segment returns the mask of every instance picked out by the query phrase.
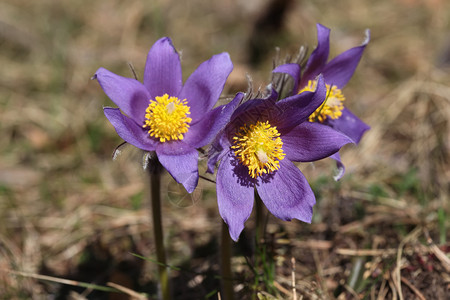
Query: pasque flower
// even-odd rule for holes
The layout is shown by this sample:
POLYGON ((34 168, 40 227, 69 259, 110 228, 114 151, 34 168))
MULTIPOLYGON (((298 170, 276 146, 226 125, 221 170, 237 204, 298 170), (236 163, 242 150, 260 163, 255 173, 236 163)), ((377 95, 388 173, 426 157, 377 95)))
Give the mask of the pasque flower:
POLYGON ((345 144, 353 142, 345 135, 322 124, 307 122, 308 118, 323 102, 326 96, 326 89, 323 78, 318 77, 315 91, 307 91, 276 102, 277 95, 274 91, 268 99, 252 99, 240 105, 231 116, 230 122, 213 142, 208 163, 208 171, 213 172, 215 164, 220 160, 216 177, 218 206, 221 216, 228 225, 230 234, 233 240, 237 240, 252 210, 254 199, 255 188, 262 201, 271 213, 282 220, 298 219, 305 222, 310 222, 312 217, 312 208, 315 203, 315 197, 305 177, 293 162, 309 162, 327 157, 336 152, 345 144))
MULTIPOLYGON (((345 107, 345 97, 342 90, 352 76, 370 39, 370 33, 367 29, 366 38, 361 45, 347 50, 328 62, 329 50, 329 41, 330 29, 318 23, 317 28, 318 45, 311 54, 307 62, 302 76, 300 76, 300 70, 296 64, 286 64, 275 68, 273 72, 289 73, 294 79, 295 83, 294 91, 298 93, 314 90, 317 83, 316 77, 320 74, 322 74, 326 83, 327 93, 326 101, 314 112, 309 117, 309 122, 318 122, 329 126, 345 134, 352 139, 355 143, 359 143, 363 135, 370 127, 353 114, 350 110, 345 107)), ((335 178, 338 180, 343 176, 345 169, 338 152, 331 157, 335 159, 338 165, 339 173, 335 178)))
POLYGON ((184 185, 188 192, 193 192, 198 182, 198 153, 196 149, 209 144, 220 130, 226 125, 235 107, 243 96, 239 94, 233 101, 226 105, 213 109, 223 89, 225 82, 233 67, 231 60, 227 53, 218 54, 201 64, 186 81, 183 86, 180 58, 168 37, 159 40, 153 45, 148 54, 144 72, 143 83, 134 79, 122 77, 102 68, 98 69, 94 77, 111 100, 119 107, 117 108, 104 107, 104 114, 115 128, 119 136, 127 142, 145 151, 155 151, 160 162, 174 178, 178 182, 184 185))

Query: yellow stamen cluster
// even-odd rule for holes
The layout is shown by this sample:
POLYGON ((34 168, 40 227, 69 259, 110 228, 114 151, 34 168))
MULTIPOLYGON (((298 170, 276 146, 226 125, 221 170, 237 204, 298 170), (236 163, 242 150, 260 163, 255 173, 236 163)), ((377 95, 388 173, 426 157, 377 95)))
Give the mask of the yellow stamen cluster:
MULTIPOLYGON (((327 96, 323 104, 317 108, 317 110, 310 115, 309 119, 310 123, 318 120, 322 124, 326 118, 329 117, 332 119, 338 119, 342 115, 342 111, 344 108, 343 101, 345 101, 345 98, 341 90, 335 85, 331 86, 328 84, 326 84, 327 92, 327 96)), ((298 92, 300 93, 306 91, 315 91, 316 89, 317 81, 308 80, 308 85, 298 92)))
POLYGON ((146 110, 145 118, 146 118, 143 128, 149 128, 148 132, 151 137, 159 138, 160 142, 163 142, 173 140, 183 140, 183 134, 189 130, 189 123, 193 120, 187 116, 190 114, 190 108, 187 104, 187 99, 180 100, 176 97, 170 97, 165 93, 162 97, 155 97, 155 100, 150 100, 150 103, 146 110))
POLYGON ((248 167, 249 175, 254 178, 278 170, 280 166, 279 161, 285 157, 285 154, 282 149, 283 142, 276 128, 271 126, 268 121, 264 122, 257 121, 257 123, 247 126, 247 125, 240 127, 233 139, 234 140, 232 148, 236 156, 242 164, 248 167))

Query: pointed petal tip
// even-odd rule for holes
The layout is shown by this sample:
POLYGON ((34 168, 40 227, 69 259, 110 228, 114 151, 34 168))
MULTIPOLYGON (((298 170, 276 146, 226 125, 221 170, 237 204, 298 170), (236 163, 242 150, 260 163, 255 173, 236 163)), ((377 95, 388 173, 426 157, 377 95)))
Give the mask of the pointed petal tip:
POLYGON ((182 86, 182 72, 180 59, 179 55, 174 46, 171 39, 167 37, 163 37, 156 41, 151 47, 147 55, 144 71, 143 82, 152 97, 160 96, 167 94, 176 96, 179 92, 182 86))
POLYGON ((325 85, 324 79, 322 74, 320 74, 317 76, 316 77, 317 83, 315 92, 316 91, 318 90, 316 89, 320 88, 318 87, 323 85, 324 87, 325 85))
POLYGON ((337 181, 338 181, 344 176, 345 172, 345 167, 341 159, 339 152, 336 152, 336 153, 330 156, 330 158, 334 159, 336 163, 336 167, 337 167, 333 176, 334 180, 337 181))
POLYGON ((362 44, 360 45, 365 46, 369 43, 371 36, 370 29, 367 28, 365 31, 365 38, 362 44))
POLYGON ((102 67, 98 68, 94 75, 96 78, 98 74, 102 74, 106 72, 106 73, 110 73, 110 71, 109 71, 105 68, 102 67))
POLYGON ((230 236, 233 241, 237 242, 239 238, 239 237, 242 232, 244 228, 244 225, 240 226, 236 225, 233 226, 232 224, 231 227, 229 222, 227 222, 224 218, 224 222, 227 224, 229 231, 230 236))
POLYGON ((210 61, 211 61, 216 64, 223 64, 221 67, 227 70, 226 71, 226 72, 231 73, 232 69, 233 71, 234 66, 231 60, 231 58, 228 52, 221 52, 223 53, 216 54, 211 57, 210 61))
POLYGON ((305 223, 310 224, 312 223, 312 218, 313 214, 311 211, 311 217, 306 219, 297 219, 305 223))
POLYGON ((183 174, 175 174, 176 176, 176 178, 172 175, 177 182, 183 185, 183 186, 190 195, 193 191, 194 191, 198 184, 199 177, 198 172, 194 174, 193 173, 187 174, 185 175, 187 176, 183 176, 183 174))
POLYGON ((280 65, 273 69, 272 73, 282 73, 287 74, 291 77, 294 82, 293 92, 296 93, 298 90, 298 85, 300 81, 301 75, 301 68, 299 64, 295 63, 290 63, 286 64, 280 65))
POLYGON ((163 49, 167 45, 171 47, 176 54, 177 52, 170 37, 163 37, 159 39, 158 39, 152 46, 149 51, 149 54, 152 49, 153 48, 158 49, 156 48, 163 47, 163 49))
POLYGON ((323 101, 321 102, 325 101, 327 95, 327 91, 326 84, 325 80, 322 74, 319 74, 316 78, 316 80, 317 82, 315 91, 312 93, 320 95, 319 96, 319 97, 323 97, 323 101), (325 95, 322 95, 323 94, 325 95))
POLYGON ((230 56, 228 52, 224 52, 217 54, 213 55, 214 58, 214 56, 219 57, 224 57, 222 58, 227 59, 231 61, 231 60, 230 56))
POLYGON ((316 23, 316 28, 318 32, 324 31, 325 32, 330 32, 331 30, 331 29, 322 24, 318 23, 316 23))
POLYGON ((163 37, 161 38, 155 42, 155 44, 160 43, 168 43, 173 46, 172 43, 172 41, 170 37, 163 37))
POLYGON ((199 177, 198 171, 196 174, 190 174, 190 176, 184 183, 183 181, 183 185, 187 191, 187 192, 191 194, 195 189, 198 185, 199 177))
POLYGON ((160 147, 156 149, 156 152, 159 160, 162 165, 169 173, 174 179, 177 183, 182 184, 188 193, 192 193, 198 185, 199 176, 198 169, 198 151, 187 146, 186 150, 187 152, 179 154, 175 152, 172 152, 174 147, 175 149, 179 144, 179 149, 186 145, 180 143, 176 143, 165 147, 160 147))
POLYGON ((340 180, 343 176, 345 172, 345 168, 343 168, 337 167, 337 168, 334 175, 333 174, 333 178, 337 183, 337 181, 341 181, 340 180))
POLYGON ((196 186, 195 184, 195 186, 190 184, 183 184, 183 185, 188 193, 190 194, 195 190, 196 186))
POLYGON ((103 67, 99 67, 96 71, 94 75, 93 75, 91 79, 98 79, 99 75, 101 78, 101 76, 106 75, 106 76, 110 74, 112 74, 116 75, 107 69, 103 67))
POLYGON ((234 242, 238 242, 239 236, 241 234, 236 235, 238 236, 232 234, 230 231, 230 236, 234 242))

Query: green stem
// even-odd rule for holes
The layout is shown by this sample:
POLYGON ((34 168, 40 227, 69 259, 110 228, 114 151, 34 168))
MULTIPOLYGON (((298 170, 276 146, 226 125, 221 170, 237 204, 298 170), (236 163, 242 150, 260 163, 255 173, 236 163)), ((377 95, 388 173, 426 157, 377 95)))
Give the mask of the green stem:
POLYGON ((256 220, 256 246, 259 246, 260 243, 264 238, 265 233, 264 206, 261 199, 255 188, 255 200, 256 220))
POLYGON ((231 247, 232 243, 229 234, 228 227, 225 222, 222 222, 221 239, 220 255, 221 275, 221 298, 225 300, 234 300, 234 294, 232 277, 231 262, 231 247))
POLYGON ((164 243, 163 234, 161 212, 161 180, 162 166, 155 155, 149 158, 148 167, 150 175, 151 196, 152 216, 154 236, 156 248, 156 252, 158 264, 158 270, 162 300, 171 300, 170 293, 169 280, 164 243))
MULTIPOLYGON (((254 241, 255 243, 254 247, 255 250, 253 254, 254 258, 255 269, 257 270, 256 274, 263 274, 263 265, 262 250, 264 235, 264 207, 261 199, 256 189, 255 189, 254 193, 255 197, 255 205, 254 203, 255 209, 255 237, 254 241)), ((260 279, 261 281, 260 275, 257 275, 255 279, 255 288, 256 288, 255 292, 258 291, 260 279)), ((255 296, 251 299, 256 299, 255 296)), ((257 294, 254 292, 254 296, 257 294)))

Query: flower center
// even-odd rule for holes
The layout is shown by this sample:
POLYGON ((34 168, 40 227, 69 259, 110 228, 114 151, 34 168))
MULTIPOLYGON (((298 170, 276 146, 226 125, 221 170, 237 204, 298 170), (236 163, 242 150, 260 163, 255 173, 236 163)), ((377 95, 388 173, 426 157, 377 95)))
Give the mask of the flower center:
POLYGON ((143 128, 148 128, 148 132, 151 137, 159 138, 160 142, 163 142, 173 140, 183 140, 183 134, 187 132, 189 128, 189 123, 193 120, 187 116, 190 114, 190 108, 187 104, 187 99, 180 100, 176 97, 170 97, 165 93, 162 97, 155 97, 155 100, 150 100, 150 103, 146 110, 145 118, 146 118, 143 128))
POLYGON ((283 142, 276 128, 271 126, 268 121, 264 122, 259 121, 255 124, 241 126, 233 138, 234 142, 232 147, 236 156, 242 164, 248 167, 249 175, 254 178, 274 171, 280 169, 279 161, 285 157, 285 154, 282 149, 283 142))
MULTIPOLYGON (((338 119, 342 115, 342 111, 344 107, 343 102, 345 98, 341 90, 335 85, 331 86, 328 84, 326 84, 327 91, 327 95, 326 99, 323 104, 316 109, 309 117, 309 121, 313 122, 318 120, 322 124, 326 118, 329 117, 332 119, 338 119)), ((306 91, 315 91, 317 83, 317 81, 308 80, 308 85, 298 92, 300 93, 306 91)))

